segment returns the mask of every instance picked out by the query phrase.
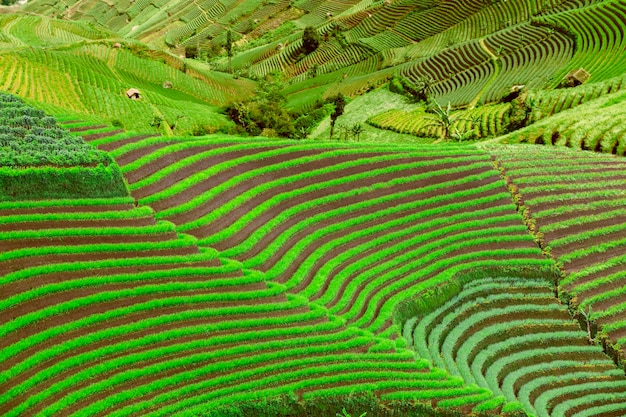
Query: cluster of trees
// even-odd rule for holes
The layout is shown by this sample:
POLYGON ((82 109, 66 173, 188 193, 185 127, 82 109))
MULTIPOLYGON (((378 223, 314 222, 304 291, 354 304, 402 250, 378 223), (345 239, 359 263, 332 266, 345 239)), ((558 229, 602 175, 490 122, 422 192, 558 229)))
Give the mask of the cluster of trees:
POLYGON ((315 126, 327 115, 331 114, 331 129, 333 128, 337 119, 343 112, 346 102, 344 97, 340 95, 334 99, 326 101, 318 100, 313 106, 303 110, 288 110, 286 106, 287 100, 284 94, 284 86, 279 76, 274 74, 260 81, 255 95, 245 100, 230 104, 225 108, 224 113, 237 125, 237 129, 232 133, 247 134, 256 136, 281 137, 298 139, 306 138, 315 126))
POLYGON ((0 166, 13 167, 38 166, 50 165, 55 166, 95 166, 101 163, 107 165, 112 162, 109 155, 84 142, 81 138, 73 136, 66 130, 59 127, 55 118, 46 116, 44 112, 30 107, 16 97, 4 94, 0 96, 0 166))
POLYGON ((412 101, 415 102, 428 102, 430 98, 430 89, 434 82, 433 78, 426 76, 422 76, 414 82, 407 78, 398 74, 394 74, 391 79, 389 85, 389 90, 394 93, 404 95, 412 101))

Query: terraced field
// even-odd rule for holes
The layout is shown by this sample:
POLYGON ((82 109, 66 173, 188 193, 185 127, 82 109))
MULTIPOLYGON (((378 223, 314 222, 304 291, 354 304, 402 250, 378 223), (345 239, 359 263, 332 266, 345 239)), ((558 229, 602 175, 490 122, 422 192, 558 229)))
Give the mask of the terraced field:
POLYGON ((486 391, 462 387, 462 382, 428 366, 427 361, 415 361, 410 351, 377 347, 378 340, 336 318, 327 319, 325 309, 308 305, 302 298, 286 295, 282 286, 267 282, 261 273, 242 269, 241 263, 217 257, 215 250, 199 249, 194 238, 176 233, 171 223, 156 220, 148 207, 136 208, 129 200, 48 201, 40 204, 4 203, 0 212, 3 246, 0 263, 2 294, 0 408, 3 415, 34 415, 38 414, 91 415, 114 412, 125 416, 138 411, 160 415, 189 415, 210 406, 295 392, 306 397, 335 392, 369 391, 408 396, 418 387, 416 396, 445 403, 446 396, 469 403, 478 403, 486 391))
POLYGON ((457 290, 457 294, 439 307, 433 306, 429 313, 406 322, 403 334, 422 356, 431 359, 433 364, 463 378, 466 382, 490 389, 503 401, 516 401, 529 413, 539 416, 621 415, 626 408, 626 377, 602 351, 602 346, 590 346, 577 324, 573 323, 567 309, 556 301, 552 295, 552 283, 528 279, 488 278, 473 280, 457 290))
POLYGON ((493 149, 511 182, 519 192, 522 203, 536 222, 536 227, 555 259, 561 264, 566 276, 561 282, 562 288, 574 298, 574 302, 582 311, 590 314, 591 320, 598 322, 601 332, 606 333, 617 346, 624 346, 626 323, 624 319, 624 248, 626 233, 624 225, 626 221, 622 208, 624 203, 625 163, 622 158, 603 156, 592 157, 587 153, 578 153, 564 149, 553 150, 549 153, 541 147, 524 148, 524 152, 518 152, 516 148, 493 149), (545 160, 545 155, 558 155, 542 166, 540 172, 536 168, 536 160, 545 160))
POLYGON ((626 415, 626 211, 626 165, 624 36, 626 0, 396 0, 251 0, 30 1, 8 9, 0 6, 0 416, 200 416, 299 415, 289 404, 316 404, 314 415, 420 416, 615 417, 626 415), (301 140, 225 135, 248 125, 265 136, 279 131, 251 118, 273 112, 272 104, 301 140), (581 67, 590 73, 589 83, 573 88, 556 88, 569 71, 581 67), (319 35, 319 46, 305 50, 302 32, 309 26, 319 35), (138 87, 140 99, 128 99, 126 90, 138 87), (435 140, 446 132, 459 143, 435 140), (435 101, 449 111, 434 116, 435 101), (340 140, 327 143, 332 125, 340 140))

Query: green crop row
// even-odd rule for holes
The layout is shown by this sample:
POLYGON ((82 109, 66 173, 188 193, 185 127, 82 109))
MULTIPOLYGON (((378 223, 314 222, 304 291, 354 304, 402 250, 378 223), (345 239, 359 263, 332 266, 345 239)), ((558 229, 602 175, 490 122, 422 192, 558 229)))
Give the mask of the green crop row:
POLYGON ((618 232, 622 232, 626 230, 626 223, 622 224, 617 224, 600 228, 598 228, 580 233, 573 233, 568 235, 561 238, 555 239, 550 240, 550 246, 555 247, 555 248, 573 243, 579 243, 579 242, 594 238, 609 235, 618 232))
POLYGON ((541 231, 544 233, 552 232, 587 223, 590 223, 602 220, 606 220, 611 219, 620 215, 623 213, 623 210, 610 210, 601 212, 597 214, 585 214, 584 217, 577 217, 557 222, 551 222, 541 226, 541 231))
MULTIPOLYGON (((308 379, 320 373, 321 369, 335 373, 335 378, 345 373, 352 379, 369 378, 392 380, 415 379, 414 373, 392 370, 394 363, 385 363, 384 367, 376 363, 371 364, 358 358, 362 355, 358 355, 355 362, 346 361, 334 362, 342 359, 341 352, 361 345, 367 339, 357 338, 350 341, 332 345, 304 346, 300 348, 282 349, 280 341, 275 342, 275 351, 230 360, 226 363, 222 362, 211 362, 216 353, 210 352, 197 354, 189 357, 179 358, 138 369, 132 369, 80 390, 72 392, 61 400, 44 410, 44 412, 56 412, 79 400, 99 391, 145 375, 157 374, 162 371, 187 364, 196 363, 194 368, 111 395, 102 400, 93 402, 81 410, 80 414, 91 414, 103 411, 117 404, 133 398, 139 398, 147 393, 158 394, 151 399, 152 407, 164 401, 163 397, 180 396, 180 391, 196 391, 202 386, 204 392, 210 391, 213 397, 221 390, 214 389, 222 385, 227 385, 226 392, 221 392, 220 396, 226 396, 230 392, 240 392, 255 386, 284 384, 291 379, 308 379), (224 374, 208 380, 200 379, 216 372, 224 374), (290 357, 299 357, 299 359, 284 360, 290 357), (158 395, 160 390, 166 390, 164 394, 158 395), (265 364, 274 360, 275 364, 265 364), (193 383, 194 379, 200 382, 193 383), (253 381, 240 383, 247 380, 253 381)), ((445 385, 445 381, 437 382, 432 380, 431 385, 445 385)), ((249 347, 245 346, 237 350, 248 353, 249 347)), ((334 379, 331 375, 320 380, 334 379)))
POLYGON ((564 263, 567 263, 577 259, 579 259, 594 253, 604 252, 608 250, 621 247, 626 245, 626 239, 621 239, 617 240, 603 243, 590 247, 578 249, 566 254, 559 257, 559 260, 564 263))
POLYGON ((127 243, 105 244, 90 244, 70 246, 63 245, 59 246, 33 247, 14 250, 0 253, 0 261, 5 261, 19 259, 34 256, 54 255, 63 254, 105 252, 110 253, 155 250, 188 247, 196 245, 196 239, 192 236, 182 234, 176 239, 166 241, 150 242, 127 243))
MULTIPOLYGON (((424 227, 410 216, 395 220, 365 229, 358 230, 341 237, 342 241, 349 241, 360 238, 370 236, 378 232, 383 232, 392 226, 406 225, 406 228, 391 234, 386 234, 363 245, 338 254, 339 259, 345 259, 361 253, 366 249, 375 248, 385 243, 399 240, 398 246, 393 251, 401 253, 404 258, 408 249, 414 247, 419 244, 419 253, 424 253, 429 250, 436 249, 438 245, 443 245, 443 249, 448 249, 447 244, 466 240, 487 233, 488 228, 471 232, 464 236, 457 234, 451 237, 445 237, 446 233, 450 233, 459 230, 454 226, 447 226, 439 230, 423 233, 424 227), (404 240, 416 232, 423 232, 407 240, 404 240), (434 238, 435 242, 423 245, 434 238)), ((266 271, 266 275, 271 278, 282 275, 290 265, 293 259, 300 259, 299 253, 316 241, 324 236, 328 231, 321 229, 312 233, 292 247, 288 251, 276 264, 266 271)), ((333 253, 337 242, 330 241, 315 250, 307 259, 303 259, 297 270, 288 281, 288 286, 294 285, 302 279, 316 262, 327 253, 333 253)), ((483 226, 483 221, 471 221, 471 213, 459 216, 470 219, 465 223, 468 227, 477 226, 483 226)), ((522 225, 507 228, 498 232, 523 232, 522 225)), ((315 278, 310 289, 314 291, 320 288, 315 285, 315 278)), ((323 271, 315 275, 319 280, 324 278, 323 271)), ((378 256, 381 260, 385 253, 379 253, 378 256)), ((418 220, 424 217, 417 214, 418 220)), ((441 218, 439 224, 445 223, 441 218)), ((248 266, 247 261, 243 264, 248 266)), ((527 235, 522 235, 525 239, 527 235)))
MULTIPOLYGON (((21 280, 33 278, 47 274, 88 270, 94 270, 121 267, 170 264, 173 266, 178 266, 182 265, 193 266, 193 263, 217 258, 217 251, 213 250, 208 250, 199 254, 192 254, 181 256, 155 256, 140 258, 123 258, 109 259, 94 261, 83 261, 67 263, 50 263, 45 265, 29 267, 0 276, 0 285, 4 285, 21 280)), ((241 265, 234 262, 227 263, 231 271, 241 270, 241 265)))
POLYGON ((606 200, 590 200, 589 202, 580 204, 573 204, 569 203, 553 208, 541 210, 535 212, 535 217, 540 218, 547 218, 551 216, 567 213, 575 213, 579 211, 595 210, 600 209, 608 209, 616 207, 622 207, 626 202, 626 198, 622 199, 611 196, 613 198, 606 200))
MULTIPOLYGON (((370 186, 358 188, 353 188, 345 192, 333 194, 316 199, 310 199, 306 202, 286 210, 275 216, 271 221, 257 229, 260 233, 278 226, 279 222, 298 215, 299 211, 352 196, 359 195, 378 190, 388 190, 393 191, 393 186, 409 183, 428 177, 435 179, 437 175, 419 174, 414 176, 401 177, 387 182, 374 184, 370 186)), ((381 203, 392 203, 394 198, 403 197, 395 193, 375 199, 364 200, 356 205, 324 212, 306 219, 290 229, 289 233, 282 233, 281 238, 284 242, 284 237, 312 226, 317 222, 329 220, 333 217, 345 214, 381 203)), ((361 216, 362 219, 373 219, 395 213, 399 213, 409 208, 414 210, 421 206, 463 197, 497 188, 498 184, 494 183, 472 188, 466 192, 460 192, 446 194, 442 193, 440 197, 430 198, 412 203, 394 206, 387 210, 380 210, 366 216, 361 216)), ((314 185, 288 193, 283 193, 279 198, 275 197, 255 207, 214 238, 205 238, 201 240, 201 244, 210 244, 213 240, 223 238, 227 233, 232 234, 249 223, 256 216, 268 209, 278 201, 283 201, 294 194, 300 194, 309 190, 313 191, 314 185)), ((469 182, 475 180, 477 176, 468 176, 461 179, 423 187, 416 187, 411 191, 404 192, 405 196, 416 195, 442 188, 446 186, 469 182)), ((278 247, 280 239, 265 249, 261 253, 273 253, 278 247)), ((363 220, 356 219, 351 221, 355 224, 361 223, 363 220)), ((488 177, 490 173, 477 175, 479 179, 484 176, 488 177)), ((246 247, 250 247, 251 238, 247 239, 246 247)), ((237 248, 232 248, 229 253, 236 253, 237 248)), ((354 224, 344 222, 344 227, 354 224)), ((253 236, 260 237, 256 231, 253 236)), ((473 166, 463 167, 469 170, 473 166)), ((440 171, 436 174, 446 175, 440 171)), ((448 172, 452 170, 442 170, 448 172)))
MULTIPOLYGON (((370 220, 384 219, 383 215, 402 213, 407 207, 413 210, 435 203, 445 203, 449 201, 449 196, 445 195, 441 197, 434 197, 381 211, 348 220, 340 224, 333 224, 313 231, 291 248, 285 256, 294 257, 306 247, 326 235, 342 230, 348 230, 352 227, 357 226, 370 220)), ((354 232, 344 238, 355 238, 383 231, 395 226, 413 224, 413 227, 420 227, 416 222, 422 221, 430 216, 435 216, 467 207, 467 202, 451 203, 430 209, 409 213, 405 216, 382 223, 370 228, 354 232)), ((243 263, 247 266, 252 267, 262 264, 284 245, 290 236, 311 226, 318 216, 314 216, 308 222, 302 222, 290 229, 252 258, 248 259, 243 263)), ((493 203, 495 208, 485 214, 500 213, 508 209, 508 205, 496 205, 505 198, 505 194, 501 193, 472 200, 472 204, 493 203)), ((472 212, 458 215, 462 218, 472 218, 472 212)), ((463 197, 465 193, 452 194, 452 199, 463 197)), ((472 195, 476 190, 473 189, 466 194, 472 195)), ((320 216, 322 221, 326 220, 325 216, 320 216)), ((282 273, 275 269, 276 274, 282 273)), ((488 190, 491 186, 485 186, 488 190)), ((203 244, 207 241, 203 240, 203 244)))
MULTIPOLYGON (((40 310, 20 316, 0 327, 0 337, 7 335, 29 325, 43 320, 52 316, 65 314, 79 308, 98 303, 108 302, 130 297, 145 295, 151 295, 155 296, 189 292, 212 288, 211 281, 206 282, 169 282, 165 284, 148 285, 127 289, 122 289, 114 291, 106 291, 46 307, 40 310)), ((169 303, 175 300, 182 304, 190 304, 202 302, 245 300, 259 298, 267 295, 261 292, 257 294, 230 292, 228 293, 194 295, 193 297, 175 296, 169 298, 169 303)), ((280 288, 270 289, 265 291, 273 296, 281 293, 280 288)))
MULTIPOLYGON (((420 270, 420 277, 426 277, 430 273, 438 273, 436 277, 422 280, 416 284, 416 265, 403 266, 404 276, 400 279, 395 279, 392 284, 385 284, 384 291, 375 292, 368 287, 381 286, 382 280, 368 285, 357 297, 354 306, 362 305, 367 299, 370 306, 361 316, 357 318, 355 308, 344 316, 353 318, 354 325, 362 326, 373 331, 378 331, 388 318, 393 317, 394 309, 400 302, 409 297, 417 291, 439 284, 465 268, 471 269, 480 266, 489 266, 502 265, 503 261, 489 261, 494 258, 503 258, 509 255, 508 265, 524 264, 528 265, 533 263, 546 265, 538 259, 537 249, 530 248, 526 249, 489 250, 475 251, 461 255, 451 256, 435 261, 436 255, 424 257, 421 261, 432 262, 432 266, 420 270), (519 258, 516 262, 510 262, 510 256, 515 256, 519 258), (374 295, 368 300, 369 292, 374 292, 374 295)), ((497 243, 503 246, 507 241, 519 241, 519 239, 503 239, 495 237, 476 240, 477 244, 485 243, 490 244, 497 243)), ((467 245, 458 244, 448 248, 453 251, 466 249, 467 245)), ((444 255, 446 251, 442 251, 437 255, 444 255)))
MULTIPOLYGON (((232 285, 233 279, 229 277, 220 279, 207 279, 217 273, 224 273, 228 270, 223 267, 183 267, 175 269, 140 272, 129 274, 106 275, 102 276, 96 275, 84 278, 58 282, 34 288, 16 295, 4 298, 0 302, 0 311, 30 300, 46 295, 66 291, 88 287, 95 287, 115 283, 126 283, 147 284, 153 280, 161 280, 169 278, 175 278, 180 281, 186 277, 205 275, 207 278, 199 287, 204 289, 219 288, 232 285)), ((245 279, 238 278, 237 282, 243 285, 247 283, 258 282, 258 278, 252 276, 245 279)), ((240 270, 236 264, 229 268, 232 272, 240 270)), ((163 286, 165 291, 168 287, 173 288, 168 284, 163 286)))
MULTIPOLYGON (((367 281, 376 275, 385 276, 389 279, 393 278, 393 271, 415 258, 426 255, 429 250, 437 250, 439 244, 444 246, 453 245, 457 242, 466 240, 470 242, 472 238, 482 237, 486 233, 498 234, 511 229, 498 227, 498 223, 504 218, 494 217, 484 225, 485 229, 481 231, 471 231, 457 234, 455 238, 445 239, 446 234, 461 231, 465 228, 477 224, 473 221, 463 221, 465 216, 458 216, 454 226, 442 226, 449 223, 443 219, 423 225, 414 226, 391 235, 385 235, 337 256, 320 268, 316 273, 305 293, 311 295, 320 290, 323 280, 327 280, 331 272, 343 266, 340 273, 335 275, 326 292, 321 296, 320 301, 328 301, 350 277, 355 277, 347 283, 346 292, 350 294, 350 288, 360 282, 367 281), (392 241, 398 242, 378 250, 349 264, 350 259, 361 253, 366 253, 371 247, 376 248, 392 241), (386 262, 380 264, 381 259, 386 262), (420 233, 423 228, 424 232, 420 233)), ((346 300, 342 300, 335 308, 339 308, 346 300)), ((444 249, 440 254, 448 251, 444 249)))
MULTIPOLYGON (((396 199, 441 190, 463 184, 470 184, 474 181, 479 181, 491 177, 493 173, 487 172, 477 175, 469 175, 460 179, 430 185, 412 189, 398 193, 389 194, 385 196, 373 199, 365 199, 354 205, 348 205, 332 210, 327 210, 306 218, 293 227, 284 232, 278 239, 283 239, 287 236, 295 234, 314 225, 351 212, 360 209, 386 203, 392 205, 396 199)), ((389 186, 385 183, 379 183, 368 187, 354 188, 342 193, 337 193, 308 201, 282 211, 260 226, 241 243, 222 252, 226 256, 234 256, 248 252, 264 236, 284 222, 292 218, 303 211, 331 202, 354 196, 358 196, 374 190, 383 189, 389 186)), ((475 192, 479 192, 497 188, 501 185, 495 182, 490 185, 470 188, 466 191, 451 193, 441 193, 439 197, 424 199, 420 200, 419 205, 411 206, 415 209, 423 205, 435 203, 442 203, 446 201, 471 195, 475 192)), ((200 244, 207 244, 209 239, 200 239, 200 244)))
MULTIPOLYGON (((225 359, 254 351, 260 353, 264 351, 279 351, 283 348, 295 350, 326 343, 332 344, 363 343, 364 339, 352 330, 329 334, 314 334, 336 328, 336 326, 317 325, 313 328, 296 326, 256 331, 240 325, 239 333, 203 338, 183 343, 173 344, 122 356, 118 355, 136 347, 146 346, 161 340, 163 335, 160 333, 139 339, 130 340, 127 347, 125 342, 100 348, 62 361, 29 379, 24 383, 13 388, 11 392, 7 392, 6 398, 24 392, 51 377, 73 368, 79 370, 71 378, 67 378, 28 400, 22 407, 29 407, 51 395, 69 389, 78 381, 108 373, 131 366, 135 363, 156 358, 168 358, 178 366, 199 361, 197 356, 184 356, 184 352, 202 349, 210 350, 210 360, 223 363, 225 359), (93 366, 85 367, 90 362, 96 362, 93 366), (103 360, 107 356, 112 356, 113 359, 103 360), (294 335, 301 336, 296 338, 289 337, 294 335)), ((213 326, 204 326, 179 328, 175 332, 167 331, 177 338, 184 335, 208 333, 213 326)), ((172 365, 163 360, 159 363, 163 367, 172 365)), ((368 359, 366 355, 359 354, 359 358, 368 359)), ((248 321, 247 325, 259 325, 248 321)), ((203 357, 208 353, 202 353, 203 357)))
MULTIPOLYGON (((514 352, 493 362, 486 370, 484 376, 484 380, 492 389, 497 391, 506 375, 517 369, 537 364, 541 357, 550 357, 549 362, 565 358, 582 359, 586 360, 591 355, 601 358, 603 348, 595 346, 555 346, 553 347, 543 347, 535 349, 530 349, 519 352, 514 352)), ((472 365, 472 369, 475 375, 482 376, 481 369, 483 362, 480 354, 472 365)), ((547 373, 550 369, 547 365, 545 369, 547 373)))
MULTIPOLYGON (((244 181, 264 175, 283 170, 290 173, 292 169, 302 164, 328 159, 332 162, 333 157, 348 155, 355 155, 354 150, 334 150, 326 152, 321 152, 316 155, 283 160, 278 164, 270 165, 266 163, 260 168, 245 172, 217 185, 215 189, 211 189, 211 194, 216 195, 244 181)), ((213 166, 209 169, 195 174, 191 178, 197 177, 197 180, 189 181, 187 186, 208 178, 224 170, 232 168, 251 161, 260 160, 279 155, 290 155, 307 147, 286 147, 233 159, 213 166)), ((132 185, 133 189, 138 189, 154 181, 154 177, 158 180, 180 168, 173 165, 132 185)), ((370 162, 384 161, 405 158, 399 154, 390 154, 370 159, 366 153, 362 159, 352 162, 356 165, 361 165, 370 162)), ((337 169, 345 168, 347 163, 337 164, 337 169)), ((200 154, 191 158, 202 160, 204 155, 200 154)), ((141 200, 150 203, 153 195, 141 200)), ((168 189, 167 192, 177 193, 176 189, 168 189)), ((186 160, 180 161, 181 166, 186 165, 186 160)), ((326 169, 332 169, 332 165, 326 169)), ((182 188, 177 190, 181 192, 182 188)))
POLYGON ((626 413, 626 403, 622 402, 618 403, 600 404, 596 406, 589 407, 577 413, 572 415, 572 417, 589 417, 597 415, 605 414, 618 413, 622 414, 626 413))
MULTIPOLYGON (((279 304, 248 306, 247 314, 259 314, 260 317, 234 320, 227 320, 229 315, 238 314, 241 308, 235 309, 231 307, 198 311, 187 311, 179 316, 173 315, 146 318, 135 322, 97 330, 91 333, 40 349, 34 354, 1 374, 0 380, 5 382, 45 361, 57 358, 58 364, 25 383, 25 387, 33 386, 47 378, 48 373, 55 369, 59 370, 69 366, 79 365, 109 355, 114 355, 135 349, 141 349, 151 345, 199 336, 212 332, 229 332, 223 336, 201 337, 204 344, 213 344, 217 346, 233 342, 242 343, 248 341, 266 338, 280 338, 288 334, 304 336, 309 332, 332 332, 342 326, 340 321, 332 321, 314 325, 306 322, 325 316, 323 310, 316 309, 302 313, 292 313, 288 315, 271 316, 271 307, 278 311, 286 311, 298 307, 298 303, 291 302, 279 304), (133 332, 151 330, 167 324, 179 324, 171 329, 151 332, 139 338, 124 338, 116 343, 59 361, 65 355, 72 351, 106 339, 113 339, 132 334, 133 332), (215 323, 186 326, 186 321, 220 316, 225 319, 215 323), (255 329, 262 327, 267 329, 255 329)), ((347 329, 334 336, 326 335, 327 340, 361 336, 359 329, 347 329)), ((12 394, 8 393, 0 398, 2 402, 11 398, 12 394)), ((56 331, 52 337, 60 333, 56 331)))
MULTIPOLYGON (((368 163, 398 159, 398 155, 391 155, 341 163, 327 167, 299 173, 262 184, 238 196, 203 218, 196 220, 196 224, 202 221, 204 223, 221 216, 254 196, 300 180, 313 179, 320 175, 332 173, 357 166, 363 166, 364 171, 359 173, 319 183, 304 187, 287 194, 280 194, 272 196, 274 201, 280 196, 300 195, 310 191, 345 184, 362 179, 386 174, 399 172, 447 163, 457 163, 470 162, 478 159, 472 156, 457 158, 444 158, 435 160, 400 164, 368 171, 365 169, 368 163)), ((181 213, 207 202, 216 195, 212 191, 195 197, 187 202, 170 209, 160 212, 164 216, 169 216, 181 213)), ((180 185, 167 190, 168 195, 174 194, 181 188, 188 185, 180 185)), ((474 164, 468 163, 477 167, 484 167, 486 162, 477 162, 474 164)), ((204 174, 196 180, 202 180, 206 178, 204 174)), ((192 180, 189 185, 195 184, 192 180)))
MULTIPOLYGON (((520 388, 517 396, 521 402, 531 409, 533 405, 530 401, 530 394, 537 391, 542 392, 547 389, 553 384, 559 384, 565 381, 576 382, 587 378, 610 377, 622 376, 623 372, 618 369, 605 370, 602 366, 594 370, 592 366, 596 364, 600 365, 606 363, 605 361, 592 362, 587 362, 587 370, 583 370, 575 372, 569 372, 566 374, 556 374, 537 377, 526 383, 520 388)), ((514 381, 524 376, 529 372, 538 371, 543 368, 544 364, 538 364, 536 368, 530 367, 522 369, 508 375, 503 384, 513 387, 514 381)), ((580 362, 569 360, 564 360, 551 364, 555 369, 558 365, 563 368, 580 367, 580 362)))
POLYGON ((128 190, 118 166, 113 164, 107 166, 101 165, 93 167, 73 167, 60 169, 51 167, 35 167, 19 169, 0 168, 0 201, 13 200, 20 200, 90 198, 125 197, 129 195, 128 190))
MULTIPOLYGON (((558 413, 557 408, 560 403, 554 404, 555 400, 560 396, 565 395, 572 395, 576 397, 595 391, 601 390, 605 397, 610 393, 622 391, 626 386, 626 380, 620 381, 600 381, 588 382, 544 391, 535 401, 535 407, 540 417, 548 417, 551 415, 550 411, 554 406, 554 411, 558 413)), ((565 415, 565 405, 560 412, 564 414, 554 414, 559 415, 565 415)), ((563 401, 561 404, 567 403, 563 401)))
POLYGON ((149 206, 142 206, 136 208, 124 210, 113 210, 90 212, 63 212, 41 213, 33 213, 25 214, 0 216, 0 224, 9 224, 33 222, 56 221, 106 220, 136 219, 153 216, 154 212, 149 206))
MULTIPOLYGON (((331 392, 341 393, 372 392, 377 390, 404 389, 412 392, 415 399, 428 399, 466 393, 475 393, 478 389, 466 388, 452 388, 459 385, 447 380, 438 381, 439 374, 419 374, 425 381, 415 378, 410 379, 406 378, 395 380, 385 376, 384 372, 359 374, 358 372, 346 373, 338 373, 332 376, 319 376, 320 370, 314 368, 299 374, 299 381, 289 382, 287 375, 272 376, 241 384, 233 388, 222 388, 206 393, 205 388, 211 388, 209 384, 200 382, 193 387, 184 391, 187 396, 173 404, 162 407, 153 414, 157 416, 175 415, 180 416, 192 416, 205 409, 208 401, 213 407, 252 399, 260 399, 282 394, 286 394, 300 390, 305 390, 312 393, 304 395, 308 398, 315 397, 315 391, 323 396, 327 392, 322 388, 324 384, 333 385, 343 385, 347 382, 350 386, 346 387, 335 386, 331 392), (364 382, 375 378, 378 382, 364 382), (259 389, 264 386, 273 387, 266 389, 259 389), (189 397, 194 391, 197 395, 189 397)), ((137 410, 145 409, 151 402, 146 401, 128 409, 137 410)), ((112 416, 118 416, 127 415, 127 410, 122 410, 118 413, 113 413, 112 416)), ((163 401, 174 399, 173 395, 163 395, 163 401)))
POLYGON ((557 405, 552 411, 552 416, 565 416, 569 409, 579 406, 586 406, 587 409, 572 415, 575 417, 580 417, 594 415, 602 410, 607 411, 623 410, 626 406, 626 392, 611 392, 610 394, 604 393, 582 393, 574 398, 563 402, 557 405), (611 400, 611 403, 607 404, 607 400, 611 400), (597 401, 598 405, 593 404, 597 401))
MULTIPOLYGON (((626 270, 621 271, 589 281, 583 283, 575 286, 568 291, 574 295, 582 293, 602 286, 608 284, 613 284, 617 285, 625 279, 626 279, 626 270)), ((576 278, 572 278, 575 274, 571 274, 567 277, 571 279, 567 281, 569 282, 560 283, 563 285, 574 283, 576 278)))
POLYGON ((126 235, 135 236, 157 234, 172 233, 176 231, 175 225, 167 221, 158 221, 157 224, 144 226, 104 227, 72 227, 57 229, 31 230, 16 230, 4 232, 0 235, 0 241, 23 239, 56 239, 64 237, 77 236, 87 237, 88 236, 122 236, 126 235))
MULTIPOLYGON (((482 309, 463 319, 463 314, 473 310, 475 306, 471 304, 465 304, 441 319, 428 335, 428 347, 435 362, 440 366, 447 368, 454 374, 458 373, 455 363, 455 358, 458 353, 460 337, 473 326, 491 316, 515 313, 522 317, 527 312, 543 311, 547 315, 562 308, 556 302, 552 305, 534 304, 535 299, 540 302, 551 299, 546 295, 533 297, 528 294, 494 294, 478 300, 481 304, 485 304, 482 309), (514 303, 523 299, 528 299, 528 305, 519 305, 514 303), (505 302, 511 302, 512 306, 500 307, 505 302), (451 324, 455 324, 453 328, 449 328, 451 324), (495 303, 494 307, 488 304, 495 303), (438 359, 441 354, 442 360, 438 359)), ((509 346, 514 346, 527 339, 534 339, 537 335, 526 335, 519 338, 510 338, 503 342, 490 346, 489 351, 491 355, 497 354, 499 349, 506 350, 509 346)), ((539 338, 544 337, 550 339, 555 337, 551 333, 539 334, 539 338)))
MULTIPOLYGON (((304 305, 303 301, 295 299, 288 303, 270 303, 199 310, 191 310, 150 318, 113 328, 107 328, 94 332, 88 336, 59 345, 53 347, 50 351, 42 350, 41 356, 48 355, 57 355, 77 347, 140 330, 175 323, 179 323, 200 318, 223 317, 240 314, 269 314, 288 310, 304 305)), ((109 320, 130 314, 149 311, 169 306, 184 305, 192 305, 199 302, 204 302, 204 296, 190 296, 174 298, 162 299, 107 311, 103 314, 81 318, 73 322, 49 328, 41 332, 20 340, 14 344, 5 348, 0 354, 0 362, 4 362, 25 349, 38 345, 67 332, 92 325, 105 323, 109 320)), ((229 321, 225 320, 216 325, 216 329, 230 329, 245 325, 264 325, 273 322, 265 315, 262 319, 229 321)), ((303 320, 301 316, 286 316, 281 318, 286 324, 303 320)), ((1 376, 0 381, 7 381, 15 370, 1 376)), ((308 314, 312 317, 323 315, 323 311, 313 311, 308 314)), ((37 360, 29 359, 27 368, 37 364, 37 360)), ((273 294, 272 290, 267 290, 267 294, 273 294)), ((258 298, 263 294, 256 294, 258 298)), ((19 364, 17 369, 21 369, 19 364)))
POLYGON ((71 207, 82 206, 86 206, 90 207, 95 206, 101 206, 132 205, 136 201, 129 195, 121 197, 93 198, 49 199, 44 200, 28 201, 21 200, 17 201, 0 201, 0 210, 14 210, 18 209, 45 208, 71 207))

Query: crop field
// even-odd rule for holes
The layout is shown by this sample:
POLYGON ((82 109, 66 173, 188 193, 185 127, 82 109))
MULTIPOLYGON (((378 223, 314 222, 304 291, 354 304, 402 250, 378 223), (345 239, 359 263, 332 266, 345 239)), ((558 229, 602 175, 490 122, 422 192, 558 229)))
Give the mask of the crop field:
POLYGON ((626 119, 626 0, 62 0, 2 0, 0 7, 0 417, 163 416, 206 417, 622 417, 626 415, 626 119))
POLYGON ((625 292, 624 256, 626 241, 626 219, 623 212, 626 163, 622 158, 600 155, 593 157, 566 149, 555 149, 549 153, 542 146, 521 151, 494 149, 511 184, 519 193, 520 202, 534 219, 536 231, 542 238, 555 260, 560 263, 567 276, 561 281, 562 289, 573 298, 581 316, 588 314, 591 320, 597 322, 599 332, 608 336, 620 348, 626 341, 626 325, 624 310, 626 305, 625 292), (550 163, 542 165, 540 172, 535 168, 537 160, 548 154, 553 155, 550 163))

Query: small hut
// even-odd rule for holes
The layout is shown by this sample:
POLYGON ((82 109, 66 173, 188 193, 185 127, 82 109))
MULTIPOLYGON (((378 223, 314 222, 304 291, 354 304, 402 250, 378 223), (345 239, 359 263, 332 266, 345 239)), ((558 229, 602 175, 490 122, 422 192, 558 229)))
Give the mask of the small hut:
POLYGON ((113 48, 118 49, 120 49, 122 46, 120 42, 117 42, 113 44, 113 48))
POLYGON ((571 70, 563 79, 562 84, 565 87, 574 87, 585 83, 591 76, 591 74, 581 67, 576 69, 571 70))
POLYGON ((173 87, 173 85, 171 81, 166 80, 163 84, 162 88, 163 87, 165 89, 172 89, 173 87))
POLYGON ((135 88, 131 88, 126 91, 126 94, 129 99, 137 100, 141 98, 141 94, 139 90, 135 88))

